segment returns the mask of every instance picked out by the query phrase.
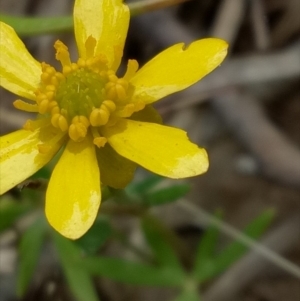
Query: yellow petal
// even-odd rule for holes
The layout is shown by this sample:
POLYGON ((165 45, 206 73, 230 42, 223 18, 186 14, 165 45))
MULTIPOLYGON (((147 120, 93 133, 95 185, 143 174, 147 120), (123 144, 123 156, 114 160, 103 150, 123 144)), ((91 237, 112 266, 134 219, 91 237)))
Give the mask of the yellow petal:
POLYGON ((133 178, 136 167, 135 163, 121 156, 112 149, 110 145, 106 144, 105 146, 97 150, 97 156, 101 173, 101 182, 105 185, 118 189, 124 188, 130 183, 133 178))
POLYGON ((101 53, 107 56, 109 67, 116 70, 120 62, 129 24, 129 10, 127 6, 122 4, 122 0, 76 0, 74 8, 74 20, 75 34, 80 56, 86 58, 87 54, 86 52, 85 43, 88 37, 91 36, 96 39, 96 44, 95 53, 97 54, 101 53))
POLYGON ((53 228, 66 237, 72 239, 76 239, 82 236, 92 225, 97 215, 101 200, 100 179, 100 174, 95 151, 95 147, 90 137, 88 137, 81 142, 75 142, 70 139, 59 161, 53 171, 46 194, 46 215, 49 222, 53 228))
POLYGON ((53 143, 46 153, 39 153, 38 145, 46 143, 54 137, 47 127, 42 129, 38 129, 34 131, 20 130, 1 137, 0 138, 0 194, 4 193, 13 187, 26 179, 48 163, 62 145, 64 139, 59 139, 59 141, 53 143))
POLYGON ((159 54, 151 60, 138 71, 130 81, 135 87, 135 91, 133 97, 133 101, 143 100, 147 103, 151 103, 163 97, 186 88, 198 81, 221 64, 227 53, 227 43, 219 39, 209 38, 196 41, 186 47, 181 43, 170 47, 159 54))
POLYGON ((111 146, 122 156, 130 160, 139 164, 149 170, 160 175, 172 178, 184 178, 198 175, 205 172, 208 168, 208 158, 205 150, 190 142, 185 132, 179 129, 160 125, 155 123, 140 122, 131 120, 121 119, 114 127, 105 127, 104 134, 111 146))
POLYGON ((40 82, 41 70, 41 65, 30 55, 22 41, 19 38, 12 27, 0 21, 0 85, 11 92, 17 95, 34 100, 35 98, 34 92, 37 88, 40 82))

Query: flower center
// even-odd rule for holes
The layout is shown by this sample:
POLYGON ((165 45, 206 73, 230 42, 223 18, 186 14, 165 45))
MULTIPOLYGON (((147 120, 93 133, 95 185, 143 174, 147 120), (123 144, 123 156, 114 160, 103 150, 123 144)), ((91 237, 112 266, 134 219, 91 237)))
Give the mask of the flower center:
MULTIPOLYGON (((60 61, 62 65, 62 72, 58 72, 55 68, 43 62, 42 67, 41 83, 39 88, 36 92, 37 111, 49 119, 53 127, 62 132, 68 132, 69 137, 76 142, 82 141, 90 131, 94 138, 94 144, 100 147, 104 146, 106 142, 106 138, 101 136, 101 127, 107 125, 114 124, 119 117, 129 117, 135 112, 143 109, 145 105, 141 103, 130 103, 134 87, 128 81, 134 74, 138 68, 137 62, 133 60, 129 60, 126 74, 121 78, 117 77, 114 71, 108 68, 105 56, 101 55, 94 56, 95 40, 90 36, 86 42, 87 52, 91 54, 88 59, 79 58, 76 63, 71 63, 68 49, 62 42, 57 41, 54 46, 56 49, 56 59, 60 61)), ((25 110, 26 104, 18 100, 15 103, 15 107, 25 110)), ((25 123, 25 128, 32 129, 32 123, 25 123)))
POLYGON ((71 119, 78 115, 89 116, 93 108, 99 107, 104 100, 104 96, 103 89, 105 86, 106 82, 105 78, 94 72, 84 68, 79 68, 66 76, 65 80, 60 83, 56 90, 56 100, 61 110, 71 119))

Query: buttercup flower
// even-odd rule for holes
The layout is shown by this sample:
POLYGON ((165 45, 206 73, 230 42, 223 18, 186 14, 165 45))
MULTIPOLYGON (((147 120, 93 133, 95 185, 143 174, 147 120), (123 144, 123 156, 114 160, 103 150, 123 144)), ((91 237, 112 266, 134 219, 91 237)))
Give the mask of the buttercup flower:
POLYGON ((199 80, 218 66, 226 56, 227 44, 223 40, 209 38, 197 41, 186 47, 181 43, 166 49, 139 69, 136 60, 128 60, 126 75, 120 77, 116 75, 121 59, 129 22, 129 8, 120 0, 76 0, 74 8, 74 25, 79 57, 76 63, 71 62, 68 49, 60 40, 55 43, 56 59, 63 65, 60 71, 47 64, 37 62, 29 53, 13 29, 5 23, 0 23, 0 74, 1 86, 28 101, 19 99, 14 102, 15 108, 25 111, 38 113, 36 119, 27 121, 22 129, 0 138, 0 194, 4 193, 33 174, 49 162, 60 149, 64 147, 62 154, 53 171, 46 193, 46 215, 49 222, 57 231, 68 238, 75 239, 81 236, 90 228, 96 217, 101 199, 100 184, 122 189, 131 181, 137 164, 157 174, 172 178, 183 178, 198 175, 205 172, 208 167, 208 158, 205 150, 190 142, 184 131, 162 125, 160 117, 152 106, 154 102, 170 94, 186 88, 199 80))

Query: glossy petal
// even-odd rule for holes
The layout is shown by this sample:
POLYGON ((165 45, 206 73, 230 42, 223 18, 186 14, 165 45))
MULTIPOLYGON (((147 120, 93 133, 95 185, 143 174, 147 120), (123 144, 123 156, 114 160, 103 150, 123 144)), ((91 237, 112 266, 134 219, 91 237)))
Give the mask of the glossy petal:
POLYGON ((97 54, 101 53, 106 55, 109 63, 109 66, 115 69, 119 66, 126 37, 129 24, 129 10, 127 6, 122 4, 122 0, 76 0, 74 8, 74 20, 75 34, 80 56, 86 59, 86 54, 85 43, 88 37, 91 36, 96 39, 96 44, 95 53, 97 54))
POLYGON ((0 85, 7 90, 17 95, 34 100, 35 98, 34 92, 37 88, 40 81, 41 69, 41 65, 30 55, 22 41, 19 38, 12 27, 0 21, 0 85))
POLYGON ((97 150, 97 156, 101 173, 101 182, 105 185, 118 189, 124 188, 132 181, 136 167, 136 163, 133 162, 121 156, 112 149, 110 145, 106 144, 105 146, 97 150))
POLYGON ((143 100, 147 103, 151 103, 168 95, 186 88, 198 81, 221 64, 227 53, 227 49, 228 45, 224 40, 210 38, 196 41, 186 47, 182 43, 172 46, 159 54, 142 67, 130 81, 135 87, 135 91, 133 97, 133 101, 143 100))
POLYGON ((198 175, 205 172, 208 167, 208 161, 207 154, 205 150, 190 142, 184 131, 175 128, 164 126, 154 123, 141 122, 131 120, 121 119, 114 127, 105 127, 104 134, 111 146, 122 156, 139 164, 149 170, 160 175, 172 178, 184 178, 198 175))
POLYGON ((13 187, 26 179, 48 163, 62 145, 63 139, 53 143, 47 153, 41 154, 38 149, 39 144, 49 143, 49 142, 53 136, 47 127, 32 132, 24 130, 20 130, 1 137, 0 138, 0 194, 4 193, 13 187))
POLYGON ((46 215, 49 222, 57 231, 66 237, 72 239, 76 239, 82 236, 92 225, 97 215, 101 200, 100 179, 100 175, 95 150, 95 146, 89 137, 81 142, 75 142, 70 139, 59 161, 53 171, 46 194, 46 215))

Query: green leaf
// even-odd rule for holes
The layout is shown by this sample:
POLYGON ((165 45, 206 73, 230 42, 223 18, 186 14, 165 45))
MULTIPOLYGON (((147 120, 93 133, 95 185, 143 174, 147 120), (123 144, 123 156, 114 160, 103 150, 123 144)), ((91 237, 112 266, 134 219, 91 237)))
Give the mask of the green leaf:
POLYGON ((174 301, 200 301, 200 298, 198 292, 193 290, 194 291, 190 291, 186 290, 187 291, 183 291, 174 301))
POLYGON ((182 184, 178 185, 175 185, 161 189, 152 192, 152 191, 146 194, 145 201, 146 205, 153 206, 161 205, 173 202, 184 196, 189 192, 190 188, 191 187, 187 184, 182 184))
POLYGON ((79 239, 75 241, 75 244, 81 248, 87 255, 94 255, 101 247, 107 240, 112 234, 112 230, 110 224, 107 219, 102 218, 98 217, 91 228, 89 230, 84 236, 79 239))
POLYGON ((45 234, 47 230, 47 224, 44 217, 39 217, 26 231, 21 238, 19 250, 20 262, 18 274, 17 279, 17 295, 22 296, 25 292, 29 284, 35 269, 36 265, 38 261, 39 257, 45 234))
POLYGON ((54 240, 57 251, 62 264, 62 267, 68 282, 70 289, 77 301, 98 301, 97 295, 91 278, 88 272, 81 268, 80 263, 82 261, 80 248, 75 245, 75 243, 67 239, 56 233, 53 233, 54 240))
POLYGON ((126 189, 129 193, 137 194, 140 195, 144 195, 150 190, 164 180, 164 178, 160 176, 156 175, 151 175, 140 181, 136 183, 137 182, 135 182, 129 185, 126 189))
POLYGON ((135 285, 146 286, 175 287, 182 286, 183 281, 185 280, 182 276, 178 274, 174 274, 172 269, 166 268, 159 268, 143 264, 115 258, 103 257, 88 257, 90 258, 83 259, 81 263, 81 268, 96 276, 106 277, 119 282, 135 285))
MULTIPOLYGON (((194 271, 194 275, 200 282, 210 276, 214 272, 215 268, 214 258, 215 256, 216 247, 219 235, 219 229, 212 225, 205 232, 202 237, 197 250, 194 271)), ((219 212, 215 214, 217 218, 221 218, 221 213, 219 212)))
POLYGON ((17 219, 21 216, 26 213, 32 208, 29 204, 19 203, 8 198, 4 197, 1 198, 0 207, 0 233, 14 224, 17 219))
POLYGON ((142 221, 142 227, 146 238, 155 256, 158 261, 162 266, 166 266, 174 270, 174 273, 178 273, 179 275, 183 275, 184 273, 182 269, 181 265, 174 251, 171 246, 167 243, 166 238, 160 226, 156 223, 155 219, 154 219, 149 216, 145 216, 142 221))
MULTIPOLYGON (((240 258, 248 251, 248 247, 239 241, 235 241, 228 246, 220 255, 215 258, 215 271, 213 277, 225 270, 236 261, 240 258)), ((266 210, 252 221, 242 232, 253 239, 257 239, 265 232, 267 228, 271 223, 273 219, 275 214, 274 210, 266 210)))

